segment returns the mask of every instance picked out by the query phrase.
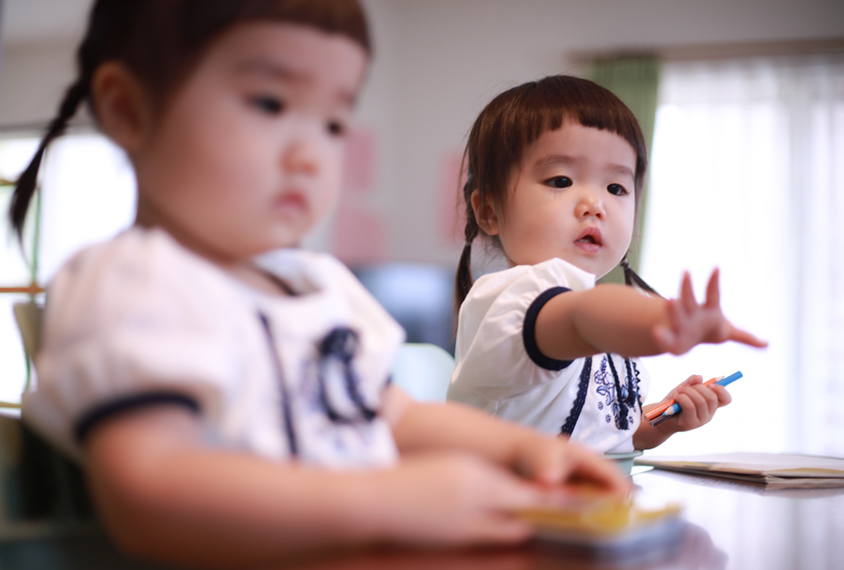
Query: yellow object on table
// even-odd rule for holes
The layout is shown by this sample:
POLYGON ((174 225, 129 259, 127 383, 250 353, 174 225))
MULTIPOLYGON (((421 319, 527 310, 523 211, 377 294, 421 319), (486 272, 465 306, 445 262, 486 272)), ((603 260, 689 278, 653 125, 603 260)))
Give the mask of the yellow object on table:
POLYGON ((600 549, 629 548, 679 540, 682 530, 680 515, 682 508, 680 504, 658 500, 640 493, 627 501, 616 501, 591 496, 577 497, 558 507, 519 511, 518 515, 537 526, 539 538, 572 545, 600 549))

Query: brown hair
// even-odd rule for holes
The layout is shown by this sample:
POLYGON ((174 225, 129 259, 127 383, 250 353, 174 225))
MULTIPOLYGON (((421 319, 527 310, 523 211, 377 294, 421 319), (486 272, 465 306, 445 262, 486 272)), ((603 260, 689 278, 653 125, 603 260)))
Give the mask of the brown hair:
POLYGON ((46 149, 50 142, 64 133, 70 120, 84 101, 91 109, 90 84, 97 67, 108 61, 119 61, 126 65, 146 88, 154 105, 160 109, 193 68, 211 42, 223 32, 240 23, 263 20, 283 21, 308 26, 333 34, 343 35, 360 44, 371 55, 371 46, 365 16, 358 0, 97 0, 91 11, 86 35, 77 52, 78 78, 68 89, 60 106, 58 115, 52 120, 31 162, 18 180, 9 209, 9 217, 16 234, 21 237, 28 207, 36 189, 38 172, 46 149))
MULTIPOLYGON (((473 192, 478 191, 481 204, 492 204, 502 208, 506 203, 512 173, 522 160, 525 150, 545 132, 558 129, 567 121, 617 134, 628 142, 637 154, 634 178, 634 191, 637 214, 647 166, 647 151, 644 138, 638 123, 632 112, 613 93, 591 81, 571 76, 557 75, 526 83, 510 89, 498 95, 484 108, 472 127, 463 157, 463 168, 468 178, 462 190, 467 220, 464 229, 465 243, 455 278, 455 305, 458 310, 473 284, 471 269, 471 244, 482 231, 474 214, 471 199, 473 192)), ((626 257, 622 262, 626 282, 654 292, 627 264, 626 257)), ((500 248, 500 243, 494 235, 492 241, 500 248)))

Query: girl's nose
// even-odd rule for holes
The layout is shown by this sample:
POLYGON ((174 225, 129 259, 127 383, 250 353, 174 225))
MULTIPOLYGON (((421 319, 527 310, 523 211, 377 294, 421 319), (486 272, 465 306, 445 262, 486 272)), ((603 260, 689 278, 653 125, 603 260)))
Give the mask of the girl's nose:
POLYGON ((576 207, 576 215, 578 218, 589 217, 595 217, 603 221, 606 214, 603 202, 599 193, 590 189, 585 189, 581 194, 576 207))
POLYGON ((288 142, 283 157, 283 166, 287 171, 308 175, 316 175, 320 170, 322 154, 321 147, 318 134, 308 129, 303 129, 294 135, 288 142))

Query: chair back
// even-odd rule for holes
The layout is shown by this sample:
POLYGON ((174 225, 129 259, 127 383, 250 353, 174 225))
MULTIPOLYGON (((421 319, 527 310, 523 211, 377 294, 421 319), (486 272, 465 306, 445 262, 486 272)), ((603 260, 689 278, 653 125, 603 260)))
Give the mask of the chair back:
POLYGON ((428 401, 445 402, 446 394, 455 366, 454 358, 445 350, 433 344, 415 343, 406 343, 401 347, 393 369, 393 382, 406 391, 415 399, 421 401, 428 401))
POLYGON ((18 302, 13 305, 13 311, 22 339, 25 352, 32 361, 40 348, 42 339, 43 306, 38 304, 33 301, 28 302, 18 302))

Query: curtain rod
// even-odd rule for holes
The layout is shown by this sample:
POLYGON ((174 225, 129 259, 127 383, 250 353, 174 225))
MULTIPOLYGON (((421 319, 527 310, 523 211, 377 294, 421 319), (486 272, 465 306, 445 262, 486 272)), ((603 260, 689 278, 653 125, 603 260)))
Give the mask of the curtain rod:
POLYGON ((566 60, 578 64, 589 64, 598 60, 622 57, 647 56, 655 56, 664 61, 684 61, 722 59, 731 59, 766 56, 785 56, 844 53, 844 37, 819 39, 760 42, 696 44, 653 47, 635 47, 588 51, 574 51, 566 54, 566 60))

